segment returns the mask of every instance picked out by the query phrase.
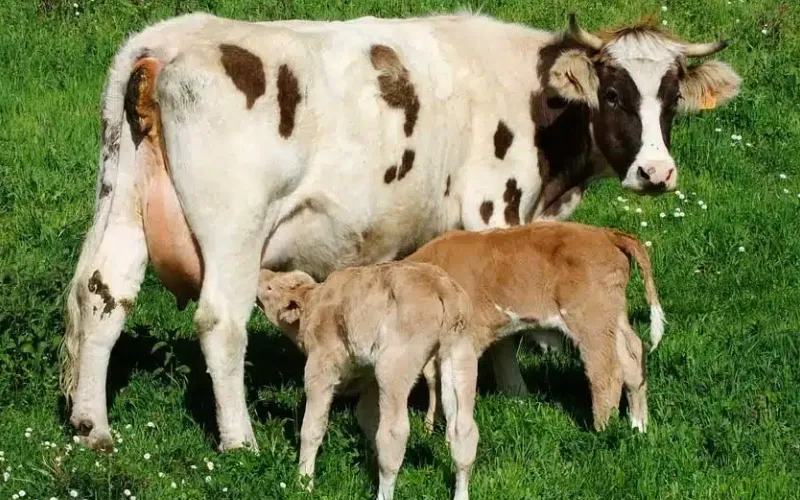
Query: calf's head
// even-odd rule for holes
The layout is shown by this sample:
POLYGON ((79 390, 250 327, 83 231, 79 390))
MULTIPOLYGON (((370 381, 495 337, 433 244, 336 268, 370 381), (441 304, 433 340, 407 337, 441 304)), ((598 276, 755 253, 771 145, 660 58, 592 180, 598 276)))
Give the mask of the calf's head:
POLYGON ((693 112, 714 108, 739 94, 740 76, 726 64, 718 61, 709 61, 687 66, 687 58, 709 56, 725 48, 727 41, 696 44, 682 42, 649 25, 640 25, 598 35, 585 32, 571 14, 569 32, 570 44, 553 63, 548 74, 549 85, 567 101, 583 103, 590 107, 594 139, 609 165, 620 178, 624 187, 638 192, 659 192, 675 190, 677 183, 677 167, 670 153, 670 135, 673 119, 678 112, 693 112))
POLYGON ((311 276, 301 271, 278 273, 263 269, 260 271, 257 298, 257 304, 271 322, 282 329, 290 335, 297 331, 299 320, 304 309, 308 292, 317 285, 311 276))

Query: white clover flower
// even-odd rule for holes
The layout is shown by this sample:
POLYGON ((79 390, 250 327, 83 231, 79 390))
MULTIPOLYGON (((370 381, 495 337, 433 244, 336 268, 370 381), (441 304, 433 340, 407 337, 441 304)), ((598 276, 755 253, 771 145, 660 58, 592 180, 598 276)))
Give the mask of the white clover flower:
POLYGON ((76 435, 75 434, 72 438, 72 439, 75 444, 79 444, 80 442, 80 437, 76 435))
POLYGON ((782 173, 778 175, 781 180, 786 180, 788 178, 786 174, 782 173))
POLYGON ((77 3, 73 3, 73 7, 76 9, 79 7, 77 3))
POLYGON ((19 499, 19 495, 15 493, 15 494, 12 495, 12 500, 17 500, 19 499))
POLYGON ((21 498, 26 496, 26 492, 24 490, 20 490, 18 493, 19 497, 21 498))
POLYGON ((161 472, 159 472, 158 475, 159 478, 163 478, 165 477, 165 473, 161 472))
POLYGON ((29 432, 25 432, 24 435, 25 438, 29 438, 31 437, 31 433, 29 432))
POLYGON ((645 221, 643 221, 639 224, 643 227, 647 227, 648 225, 649 224, 645 221))
POLYGON ((708 208, 708 206, 704 204, 704 205, 701 206, 702 210, 707 210, 708 208))
POLYGON ((629 207, 626 205, 627 206, 623 206, 623 210, 628 211, 629 211, 629 207))
POLYGON ((123 494, 127 497, 131 496, 131 491, 129 489, 125 489, 123 492, 123 494))
POLYGON ((686 196, 682 193, 678 195, 678 198, 681 200, 685 200, 686 196))
POLYGON ((25 429, 25 433, 26 432, 30 433, 33 432, 33 429, 29 427, 25 429))
POLYGON ((279 483, 280 488, 285 489, 286 487, 286 483, 282 482, 279 483))
POLYGON ((222 493, 223 491, 224 493, 228 491, 228 488, 227 487, 223 487, 222 489, 222 493))
POLYGON ((113 453, 118 453, 119 449, 118 451, 118 448, 114 447, 113 449, 113 453))
POLYGON ((190 468, 193 470, 197 470, 197 466, 193 464, 189 466, 191 467, 190 468))
POLYGON ((151 454, 149 453, 145 453, 143 456, 143 457, 145 460, 149 460, 151 458, 151 454))
POLYGON ((152 422, 147 422, 146 426, 150 428, 155 428, 155 424, 152 422))
POLYGON ((205 480, 206 483, 210 483, 212 479, 210 476, 205 476, 204 480, 205 480))
POLYGON ((120 437, 117 439, 117 443, 120 444, 123 442, 123 438, 120 437))
POLYGON ((649 241, 645 241, 645 243, 644 243, 646 247, 650 247, 652 246, 652 242, 648 240, 649 241))
POLYGON ((214 467, 214 463, 212 461, 208 461, 206 464, 209 471, 213 471, 215 466, 214 467))
POLYGON ((751 142, 747 142, 745 145, 748 147, 753 147, 753 144, 751 142))
POLYGON ((48 500, 59 500, 55 497, 50 497, 50 499, 48 500))
POLYGON ((783 191, 785 194, 789 194, 791 192, 788 189, 784 188, 783 191))
POLYGON ((715 132, 720 133, 722 132, 722 129, 718 127, 719 128, 715 128, 715 132))
POLYGON ((738 249, 739 252, 745 252, 745 247, 743 246, 739 246, 738 249))
POLYGON ((8 472, 4 472, 3 474, 3 478, 4 482, 8 482, 8 481, 10 478, 10 473, 8 472))
POLYGON ((668 21, 665 19, 666 20, 662 20, 662 25, 666 25, 664 26, 668 25, 668 21))
POLYGON ((768 30, 766 29, 762 29, 761 32, 763 35, 767 35, 768 34, 768 30))
POLYGON ((177 488, 177 484, 173 481, 170 486, 174 489, 177 488))
POLYGON ((636 208, 635 211, 637 213, 641 213, 643 212, 641 208, 636 208))
POLYGON ((666 5, 662 5, 661 7, 661 11, 664 12, 665 12, 669 9, 668 8, 666 5))
POLYGON ((70 490, 69 495, 74 498, 78 497, 78 493, 77 491, 73 489, 74 490, 70 490))
POLYGON ((664 218, 666 217, 666 213, 662 212, 659 215, 660 218, 664 218))
POLYGON ((130 500, 136 500, 136 496, 132 496, 131 495, 130 500))

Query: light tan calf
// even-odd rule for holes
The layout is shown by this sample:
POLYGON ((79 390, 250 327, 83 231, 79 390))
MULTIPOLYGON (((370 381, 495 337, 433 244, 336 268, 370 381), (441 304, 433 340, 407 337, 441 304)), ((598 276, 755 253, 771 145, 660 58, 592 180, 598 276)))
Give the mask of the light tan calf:
MULTIPOLYGON (((444 269, 469 294, 474 310, 469 330, 473 337, 475 350, 480 354, 491 344, 502 337, 525 330, 534 330, 537 340, 559 346, 564 334, 579 349, 591 387, 594 427, 604 429, 613 408, 618 408, 623 384, 628 398, 632 426, 645 433, 648 420, 644 356, 641 342, 627 319, 626 288, 629 281, 631 258, 637 262, 645 284, 647 299, 651 307, 651 330, 652 350, 656 347, 663 333, 664 320, 653 279, 649 257, 645 248, 635 237, 614 230, 575 223, 538 222, 506 230, 491 230, 478 233, 462 231, 448 233, 424 246, 405 260, 436 264, 444 269)), ((431 400, 426 421, 426 428, 432 428, 436 406, 435 367, 432 363, 424 368, 431 400)))
POLYGON ((304 378, 307 401, 301 432, 300 473, 313 480, 315 457, 326 429, 330 405, 335 391, 354 379, 366 378, 356 409, 357 420, 377 452, 380 472, 378 500, 392 499, 397 474, 402 462, 409 431, 407 400, 411 389, 427 362, 435 356, 440 360, 442 404, 447 422, 447 437, 457 469, 455 500, 468 499, 468 478, 476 453, 478 434, 473 415, 477 369, 477 356, 465 327, 471 313, 469 298, 440 268, 427 264, 394 262, 375 266, 348 268, 332 273, 324 283, 318 284, 304 272, 277 273, 261 270, 257 302, 269 320, 280 327, 307 355, 304 378))

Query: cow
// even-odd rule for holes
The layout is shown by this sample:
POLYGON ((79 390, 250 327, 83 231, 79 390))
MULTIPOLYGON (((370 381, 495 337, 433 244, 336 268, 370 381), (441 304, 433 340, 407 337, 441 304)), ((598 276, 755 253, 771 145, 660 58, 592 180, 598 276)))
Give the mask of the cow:
POLYGON ((312 277, 299 270, 283 273, 260 270, 257 303, 269 320, 280 328, 307 356, 304 374, 306 408, 301 428, 299 472, 313 485, 316 455, 325 433, 333 395, 354 382, 360 389, 356 412, 358 422, 377 454, 379 474, 378 500, 391 500, 409 436, 408 397, 424 366, 435 356, 441 368, 442 405, 447 422, 447 439, 456 468, 455 500, 467 500, 469 476, 475 459, 479 433, 473 417, 478 363, 471 336, 467 332, 472 310, 469 296, 439 267, 431 264, 396 261, 369 266, 345 268, 332 272, 324 283, 316 283, 312 277))
MULTIPOLYGON (((244 389, 245 325, 254 305, 259 269, 301 270, 320 280, 336 269, 404 258, 432 238, 450 229, 478 230, 514 226, 536 219, 568 219, 591 179, 615 175, 629 191, 660 194, 676 188, 679 173, 668 148, 674 114, 712 108, 737 95, 741 78, 726 64, 712 60, 690 65, 687 59, 715 54, 726 42, 686 43, 645 24, 597 34, 584 31, 572 15, 567 31, 554 33, 464 12, 406 19, 361 18, 344 22, 281 21, 252 24, 197 12, 161 22, 130 37, 116 53, 102 95, 101 142, 93 221, 83 243, 67 298, 67 326, 61 349, 61 386, 71 407, 70 421, 89 448, 112 448, 105 391, 109 356, 138 293, 149 260, 162 283, 176 296, 178 308, 197 300, 194 324, 214 390, 220 451, 255 445, 244 389)), ((510 393, 526 393, 511 339, 493 346, 493 366, 499 386, 510 393)))
MULTIPOLYGON (((595 430, 604 430, 613 409, 618 409, 623 385, 629 405, 631 427, 645 433, 648 419, 646 389, 645 358, 641 342, 628 321, 626 291, 630 276, 630 261, 634 260, 639 267, 651 313, 651 353, 663 337, 664 315, 658 298, 649 256, 645 246, 634 236, 616 230, 569 222, 539 221, 512 228, 481 231, 451 231, 427 243, 403 261, 436 265, 445 270, 468 294, 473 310, 468 330, 478 355, 499 339, 520 332, 529 332, 541 342, 560 350, 564 339, 568 339, 580 352, 590 384, 595 430)), ((429 393, 429 404, 425 421, 426 431, 432 431, 437 405, 437 372, 435 360, 431 360, 424 369, 429 393)))

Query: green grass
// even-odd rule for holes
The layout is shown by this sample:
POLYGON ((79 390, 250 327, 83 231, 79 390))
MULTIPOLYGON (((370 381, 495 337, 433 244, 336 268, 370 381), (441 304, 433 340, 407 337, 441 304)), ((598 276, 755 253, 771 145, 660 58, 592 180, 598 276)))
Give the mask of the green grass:
MULTIPOLYGON (((721 55, 745 78, 741 95, 727 107, 677 121, 673 140, 685 201, 675 195, 644 199, 620 191, 617 181, 594 184, 576 219, 635 232, 652 244, 657 281, 669 323, 664 343, 648 360, 651 426, 647 436, 636 435, 618 418, 602 434, 588 430, 588 388, 575 356, 538 355, 534 349, 523 349, 524 372, 534 395, 518 400, 497 394, 484 373, 476 413, 482 437, 472 483, 473 498, 799 498, 800 494, 800 270, 800 196, 800 108, 800 15, 798 6, 763 0, 669 0, 663 17, 676 32, 692 41, 728 37, 733 44, 721 55), (685 218, 671 216, 675 206, 684 206, 685 218)), ((72 488, 83 498, 122 498, 126 487, 139 499, 182 498, 304 498, 296 479, 298 433, 302 411, 302 356, 258 317, 251 322, 248 375, 249 402, 261 453, 216 454, 210 386, 191 327, 192 307, 181 314, 150 272, 112 361, 110 419, 121 439, 113 456, 67 447, 72 435, 57 387, 56 347, 63 330, 64 296, 84 233, 91 221, 98 149, 98 102, 108 63, 127 33, 174 14, 200 9, 242 19, 316 18, 342 19, 365 15, 404 16, 458 8, 452 1, 383 2, 379 0, 276 1, 256 0, 78 0, 79 10, 64 0, 6 0, 0 7, 0 451, 0 469, 10 474, 0 482, 0 500, 24 490, 30 499, 67 498, 72 488), (210 472, 203 457, 215 463, 210 472)), ((318 462, 316 499, 372 498, 376 490, 373 461, 354 421, 351 401, 337 403, 318 462)), ((563 28, 568 10, 575 10, 589 29, 629 22, 660 9, 659 1, 599 2, 595 0, 485 1, 483 11, 504 19, 552 29, 563 28)), ((447 498, 453 493, 450 461, 441 430, 431 437, 422 434, 420 409, 426 396, 415 393, 412 434, 397 490, 398 498, 447 498)), ((639 282, 630 286, 631 313, 640 332, 645 332, 647 312, 639 282)))

